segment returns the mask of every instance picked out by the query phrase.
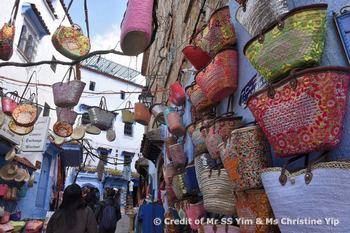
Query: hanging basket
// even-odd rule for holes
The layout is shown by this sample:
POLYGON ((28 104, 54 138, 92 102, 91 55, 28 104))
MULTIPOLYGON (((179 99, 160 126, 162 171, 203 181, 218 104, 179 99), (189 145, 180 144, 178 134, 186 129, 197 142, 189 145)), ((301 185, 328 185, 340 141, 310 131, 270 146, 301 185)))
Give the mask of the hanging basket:
POLYGON ((86 56, 89 52, 91 47, 89 38, 85 37, 82 32, 82 30, 79 25, 74 24, 73 27, 60 26, 54 33, 51 39, 52 43, 56 50, 64 56, 70 59, 74 60, 78 60, 86 56))
POLYGON ((169 127, 169 129, 170 133, 178 137, 184 136, 185 132, 185 128, 182 120, 180 117, 179 113, 176 111, 172 111, 166 116, 169 127))
POLYGON ((124 123, 129 124, 133 124, 134 122, 134 113, 129 109, 132 109, 132 103, 129 101, 128 101, 125 106, 125 110, 122 110, 122 118, 124 123))
POLYGON ((237 52, 234 47, 225 47, 218 52, 210 63, 204 68, 196 75, 195 79, 197 83, 201 88, 203 92, 208 98, 211 102, 217 102, 222 100, 226 98, 236 91, 238 84, 238 59, 237 52))
POLYGON ((169 97, 168 97, 170 102, 177 106, 181 106, 185 103, 186 97, 185 93, 180 83, 178 81, 176 82, 170 86, 170 88, 169 97))
POLYGON ((211 169, 218 166, 217 165, 216 160, 215 160, 211 157, 209 153, 204 153, 194 157, 195 170, 196 174, 197 181, 199 186, 200 190, 202 190, 202 188, 200 180, 199 180, 201 172, 207 169, 211 169))
POLYGON ((181 171, 174 175, 173 180, 171 186, 175 194, 176 198, 180 200, 183 199, 184 196, 188 194, 188 191, 185 183, 185 179, 184 176, 185 172, 183 171, 181 171))
POLYGON ((5 114, 9 116, 12 116, 12 113, 14 109, 18 106, 18 92, 16 91, 12 92, 9 92, 5 94, 2 98, 2 109, 5 114))
POLYGON ((99 107, 89 107, 88 110, 90 120, 91 124, 95 126, 101 130, 107 131, 110 127, 111 128, 112 123, 117 114, 113 112, 109 111, 108 112, 106 100, 104 96, 101 99, 99 107))
POLYGON ((185 180, 186 186, 188 190, 189 193, 194 194, 198 193, 199 191, 199 187, 196 175, 195 167, 194 162, 193 160, 188 166, 186 166, 185 180))
POLYGON ((74 80, 70 81, 71 71, 72 73, 73 68, 70 68, 67 72, 63 78, 62 82, 59 82, 52 85, 54 100, 55 105, 59 107, 73 107, 77 105, 83 92, 86 83, 83 82, 75 79, 74 75, 74 80), (69 71, 70 73, 68 78, 68 82, 64 83, 63 82, 64 79, 68 72, 69 71))
POLYGON ((334 148, 339 144, 346 104, 348 89, 350 78, 350 68, 342 67, 321 67, 308 69, 298 72, 292 72, 290 76, 276 84, 261 90, 249 97, 247 105, 272 146, 277 157, 284 157, 324 150, 329 150, 334 148))
POLYGON ((206 219, 206 217, 201 218, 201 216, 205 215, 206 212, 204 208, 203 201, 199 201, 201 202, 194 203, 190 203, 185 206, 186 213, 188 217, 188 219, 191 219, 190 225, 191 229, 196 230, 197 230, 200 228, 200 224, 198 224, 197 219, 203 219, 204 222, 206 219))
POLYGON ((173 176, 174 176, 177 171, 178 170, 174 167, 173 163, 168 163, 163 169, 163 171, 164 179, 167 185, 171 185, 173 176))
POLYGON ((77 112, 74 111, 69 108, 66 108, 56 107, 56 111, 57 119, 58 122, 66 122, 72 125, 74 125, 75 121, 77 117, 77 112))
POLYGON ((39 115, 38 110, 38 103, 37 94, 33 93, 30 97, 29 100, 21 100, 17 107, 13 110, 12 114, 12 118, 18 126, 27 127, 33 126, 37 120, 39 115), (34 104, 34 100, 35 98, 35 102, 34 104))
POLYGON ((160 104, 155 104, 151 106, 150 110, 152 114, 155 118, 155 120, 159 122, 161 124, 166 124, 165 121, 163 111, 164 113, 164 111, 167 107, 166 105, 160 104))
POLYGON ((169 146, 173 145, 177 143, 177 139, 173 136, 171 136, 169 137, 164 139, 164 143, 166 151, 167 158, 171 161, 172 160, 171 156, 169 152, 169 146))
POLYGON ((205 65, 211 61, 211 57, 208 53, 208 52, 203 51, 200 47, 194 46, 186 46, 182 51, 182 52, 185 56, 196 69, 199 70, 205 66, 205 65))
POLYGON ((184 152, 184 143, 182 142, 180 143, 179 143, 169 146, 169 153, 172 161, 175 168, 183 168, 185 167, 187 162, 187 158, 184 152))
POLYGON ((264 78, 269 83, 274 83, 286 77, 293 68, 301 68, 314 67, 318 65, 322 54, 326 38, 327 8, 328 4, 314 4, 295 8, 288 13, 284 15, 267 28, 265 28, 261 34, 252 38, 244 47, 244 53, 252 65, 264 78))
POLYGON ((150 120, 151 116, 149 109, 142 103, 135 103, 135 121, 140 124, 146 126, 147 126, 150 120))
POLYGON ((196 112, 206 112, 212 109, 218 105, 220 103, 210 101, 204 93, 198 84, 194 81, 191 85, 186 87, 185 90, 192 104, 195 108, 196 112))

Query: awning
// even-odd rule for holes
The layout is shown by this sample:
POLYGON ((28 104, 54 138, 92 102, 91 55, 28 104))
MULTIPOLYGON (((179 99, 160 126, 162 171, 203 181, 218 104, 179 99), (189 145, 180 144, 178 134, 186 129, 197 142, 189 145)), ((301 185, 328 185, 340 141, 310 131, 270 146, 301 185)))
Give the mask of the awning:
POLYGON ((81 145, 68 144, 64 144, 62 147, 62 150, 60 154, 61 155, 62 163, 64 167, 70 166, 73 167, 80 166, 82 162, 83 158, 83 150, 81 145))
POLYGON ((144 157, 148 159, 154 163, 156 166, 156 162, 162 151, 164 141, 161 136, 161 127, 157 129, 152 131, 150 131, 146 134, 144 134, 143 139, 141 145, 141 151, 144 157))

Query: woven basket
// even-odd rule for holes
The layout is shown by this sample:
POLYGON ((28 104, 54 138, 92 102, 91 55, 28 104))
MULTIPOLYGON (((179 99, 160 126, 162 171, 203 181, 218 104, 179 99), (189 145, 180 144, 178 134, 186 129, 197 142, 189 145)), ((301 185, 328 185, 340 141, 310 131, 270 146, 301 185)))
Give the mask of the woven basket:
POLYGON ((264 33, 254 37, 244 46, 244 53, 250 62, 257 71, 264 77, 267 82, 272 83, 276 82, 286 77, 293 68, 300 68, 313 67, 318 65, 324 46, 326 36, 327 4, 315 4, 296 8, 290 11, 269 27, 264 29, 264 33))
POLYGON ((164 143, 166 151, 167 158, 171 161, 172 159, 169 152, 169 146, 173 145, 177 143, 177 139, 175 137, 171 136, 169 137, 164 139, 164 143))
POLYGON ((220 154, 221 160, 229 175, 231 183, 232 183, 235 190, 246 190, 254 188, 262 187, 262 183, 260 174, 262 169, 266 168, 272 165, 272 159, 268 142, 263 132, 259 126, 252 126, 233 130, 230 136, 225 143, 225 152, 220 154))
POLYGON ((205 127, 201 127, 200 130, 204 139, 205 145, 213 159, 219 159, 220 157, 220 150, 218 149, 218 145, 226 140, 230 135, 232 131, 233 130, 241 126, 242 122, 242 117, 232 115, 235 113, 227 113, 218 117, 213 121, 205 127))
POLYGON ((177 173, 179 174, 174 175, 173 180, 171 186, 174 192, 177 199, 181 200, 187 193, 188 195, 188 191, 185 182, 184 174, 185 175, 184 171, 182 172, 177 173))
POLYGON ((123 124, 124 123, 129 124, 133 124, 135 119, 134 118, 134 113, 129 109, 132 109, 132 105, 131 101, 128 101, 126 104, 125 109, 121 111, 122 113, 123 124))
POLYGON ((186 99, 186 96, 184 91, 180 83, 178 82, 176 82, 170 86, 169 98, 168 96, 168 98, 170 102, 177 106, 180 106, 184 104, 186 99))
POLYGON ((185 56, 196 69, 199 70, 204 67, 207 63, 211 61, 211 57, 207 52, 203 51, 200 47, 194 46, 186 46, 182 51, 182 52, 185 56))
POLYGON ((13 54, 13 45, 15 34, 15 25, 10 23, 5 23, 1 29, 0 32, 0 59, 6 61, 10 60, 13 54))
POLYGON ((153 0, 129 0, 127 5, 127 9, 124 16, 121 26, 121 48, 124 53, 130 56, 136 56, 143 52, 147 47, 151 40, 152 34, 152 22, 153 0))
POLYGON ((177 171, 178 170, 174 167, 173 163, 168 163, 163 169, 163 171, 164 179, 167 185, 171 185, 172 181, 172 177, 174 176, 177 171))
MULTIPOLYGON (((190 100, 192 104, 195 108, 196 112, 206 112, 211 109, 212 109, 220 103, 216 102, 215 103, 211 101, 207 98, 207 97, 203 92, 199 85, 195 82, 194 81, 191 85, 186 87, 185 89, 186 93, 189 97, 190 100)), ((203 73, 199 73, 196 75, 201 74, 205 74, 203 73)))
POLYGON ((175 202, 176 200, 177 202, 177 199, 173 190, 171 186, 172 185, 166 185, 166 197, 167 203, 169 207, 173 207, 175 202))
POLYGON ((220 214, 225 215, 232 216, 236 214, 235 203, 235 198, 232 184, 229 180, 229 177, 225 169, 212 170, 210 169, 204 169, 200 174, 201 191, 203 195, 204 207, 207 212, 220 214))
POLYGON ((74 111, 69 108, 65 108, 57 107, 56 108, 57 121, 62 122, 66 122, 72 125, 74 124, 77 117, 77 112, 74 111))
POLYGON ((229 96, 236 91, 238 84, 238 60, 237 51, 232 47, 226 47, 219 51, 215 56, 211 62, 196 75, 195 80, 202 90, 202 91, 208 98, 212 102, 217 102, 222 100, 229 96))
POLYGON ((262 29, 274 22, 277 17, 286 13, 289 11, 287 0, 250 0, 245 2, 245 4, 239 7, 236 12, 236 21, 241 24, 244 29, 252 36, 256 36, 260 33, 262 29))
POLYGON ((117 114, 113 112, 109 111, 108 111, 105 97, 102 97, 100 102, 100 106, 98 107, 89 107, 88 109, 89 117, 91 124, 102 130, 108 130, 111 126, 113 121, 117 114))
POLYGON ((249 224, 243 221, 241 222, 244 224, 240 224, 240 233, 249 233, 254 232, 258 233, 275 232, 279 232, 278 225, 268 223, 264 220, 269 219, 267 220, 274 219, 274 214, 264 189, 253 189, 242 192, 237 192, 236 197, 236 206, 238 218, 243 219, 252 219, 254 224, 249 224), (255 219, 262 219, 261 224, 256 224, 255 219))
POLYGON ((211 169, 217 166, 216 160, 215 160, 211 157, 209 153, 205 153, 195 156, 194 160, 195 166, 196 176, 197 180, 200 190, 202 190, 200 181, 199 179, 201 172, 205 170, 206 169, 211 169))
POLYGON ((230 10, 228 6, 219 9, 213 12, 210 18, 208 25, 198 33, 195 37, 195 44, 199 47, 204 51, 208 53, 213 57, 219 50, 225 46, 230 45, 234 45, 237 41, 234 27, 232 19, 230 14, 230 10))
POLYGON ((238 227, 233 226, 229 225, 219 225, 203 224, 205 225, 201 226, 198 232, 199 233, 240 233, 240 228, 238 227))
MULTIPOLYGON (((197 230, 200 228, 200 224, 197 224, 195 223, 198 218, 199 220, 201 215, 205 214, 205 210, 204 208, 203 201, 200 202, 192 204, 187 204, 185 208, 188 219, 191 219, 190 225, 191 229, 196 230, 197 230)), ((205 217, 202 219, 204 220, 207 218, 205 217)))
POLYGON ((185 167, 187 162, 187 158, 184 152, 184 143, 180 142, 182 143, 177 143, 173 145, 169 146, 169 153, 172 161, 175 168, 183 168, 185 167))
POLYGON ((178 137, 184 136, 185 132, 185 128, 181 118, 180 117, 179 113, 177 111, 173 111, 168 114, 167 114, 166 118, 167 120, 168 126, 170 133, 178 137))
POLYGON ((150 120, 151 116, 151 115, 147 107, 142 103, 135 103, 135 121, 140 124, 146 126, 147 126, 150 120))
POLYGON ((163 114, 164 110, 168 107, 162 104, 155 104, 151 106, 150 110, 152 114, 155 118, 155 120, 159 122, 161 124, 166 124, 165 121, 164 116, 164 112, 163 114))
POLYGON ((186 186, 188 190, 189 193, 194 194, 198 193, 199 191, 199 187, 197 179, 196 174, 195 168, 194 161, 192 163, 187 166, 186 167, 185 180, 186 186))
POLYGON ((313 68, 291 74, 290 76, 278 83, 273 85, 268 89, 262 89, 251 96, 248 100, 248 106, 273 148, 277 157, 284 157, 324 150, 329 150, 337 146, 340 141, 341 131, 343 120, 350 77, 350 69, 343 67, 320 67, 318 68, 313 68))
POLYGON ((203 126, 205 126, 211 122, 214 118, 213 116, 205 117, 203 117, 202 120, 199 120, 193 123, 192 123, 186 127, 186 131, 190 137, 194 148, 194 154, 195 156, 200 154, 205 153, 208 151, 206 147, 204 139, 202 133, 200 132, 200 128, 203 126))

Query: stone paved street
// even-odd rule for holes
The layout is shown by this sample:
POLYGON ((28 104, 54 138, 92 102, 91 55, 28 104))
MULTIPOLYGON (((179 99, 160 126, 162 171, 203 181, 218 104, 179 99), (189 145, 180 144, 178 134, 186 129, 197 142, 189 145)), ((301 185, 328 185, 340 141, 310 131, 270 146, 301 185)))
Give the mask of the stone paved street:
POLYGON ((129 219, 128 215, 126 215, 123 211, 122 213, 122 218, 118 221, 117 226, 116 232, 114 233, 128 233, 129 227, 129 219))

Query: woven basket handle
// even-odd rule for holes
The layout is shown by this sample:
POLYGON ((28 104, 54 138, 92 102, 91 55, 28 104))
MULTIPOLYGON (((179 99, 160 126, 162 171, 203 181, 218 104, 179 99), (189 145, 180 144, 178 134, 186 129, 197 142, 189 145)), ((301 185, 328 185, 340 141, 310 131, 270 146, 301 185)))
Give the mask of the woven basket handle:
MULTIPOLYGON (((257 125, 257 122, 255 121, 250 122, 246 123, 239 127, 234 130, 244 128, 249 125, 251 124, 256 125, 257 125)), ((230 138, 231 140, 232 133, 233 135, 234 129, 224 143, 225 149, 227 144, 227 143, 230 138)))
POLYGON ((107 110, 108 111, 106 99, 104 96, 102 96, 100 102, 100 103, 99 105, 100 109, 107 110))
POLYGON ((282 169, 281 174, 279 178, 279 181, 283 187, 286 183, 288 178, 286 174, 285 173, 287 166, 291 163, 295 161, 300 159, 301 158, 305 157, 305 159, 308 159, 308 154, 303 154, 296 156, 288 160, 284 165, 282 169))
POLYGON ((234 94, 230 95, 227 103, 227 111, 229 114, 230 110, 234 113, 233 105, 234 103, 234 95, 232 95, 234 94))
POLYGON ((323 153, 309 164, 307 170, 306 175, 305 173, 305 177, 304 179, 306 184, 308 185, 311 181, 313 177, 312 170, 312 166, 315 166, 313 165, 319 162, 324 158, 326 158, 326 161, 329 162, 329 151, 324 151, 324 153, 323 153))
POLYGON ((16 0, 11 13, 11 19, 9 21, 8 26, 12 27, 10 26, 15 25, 15 23, 18 11, 19 5, 20 0, 16 0))
POLYGON ((126 106, 125 104, 125 109, 133 109, 133 107, 131 101, 127 101, 126 106))

